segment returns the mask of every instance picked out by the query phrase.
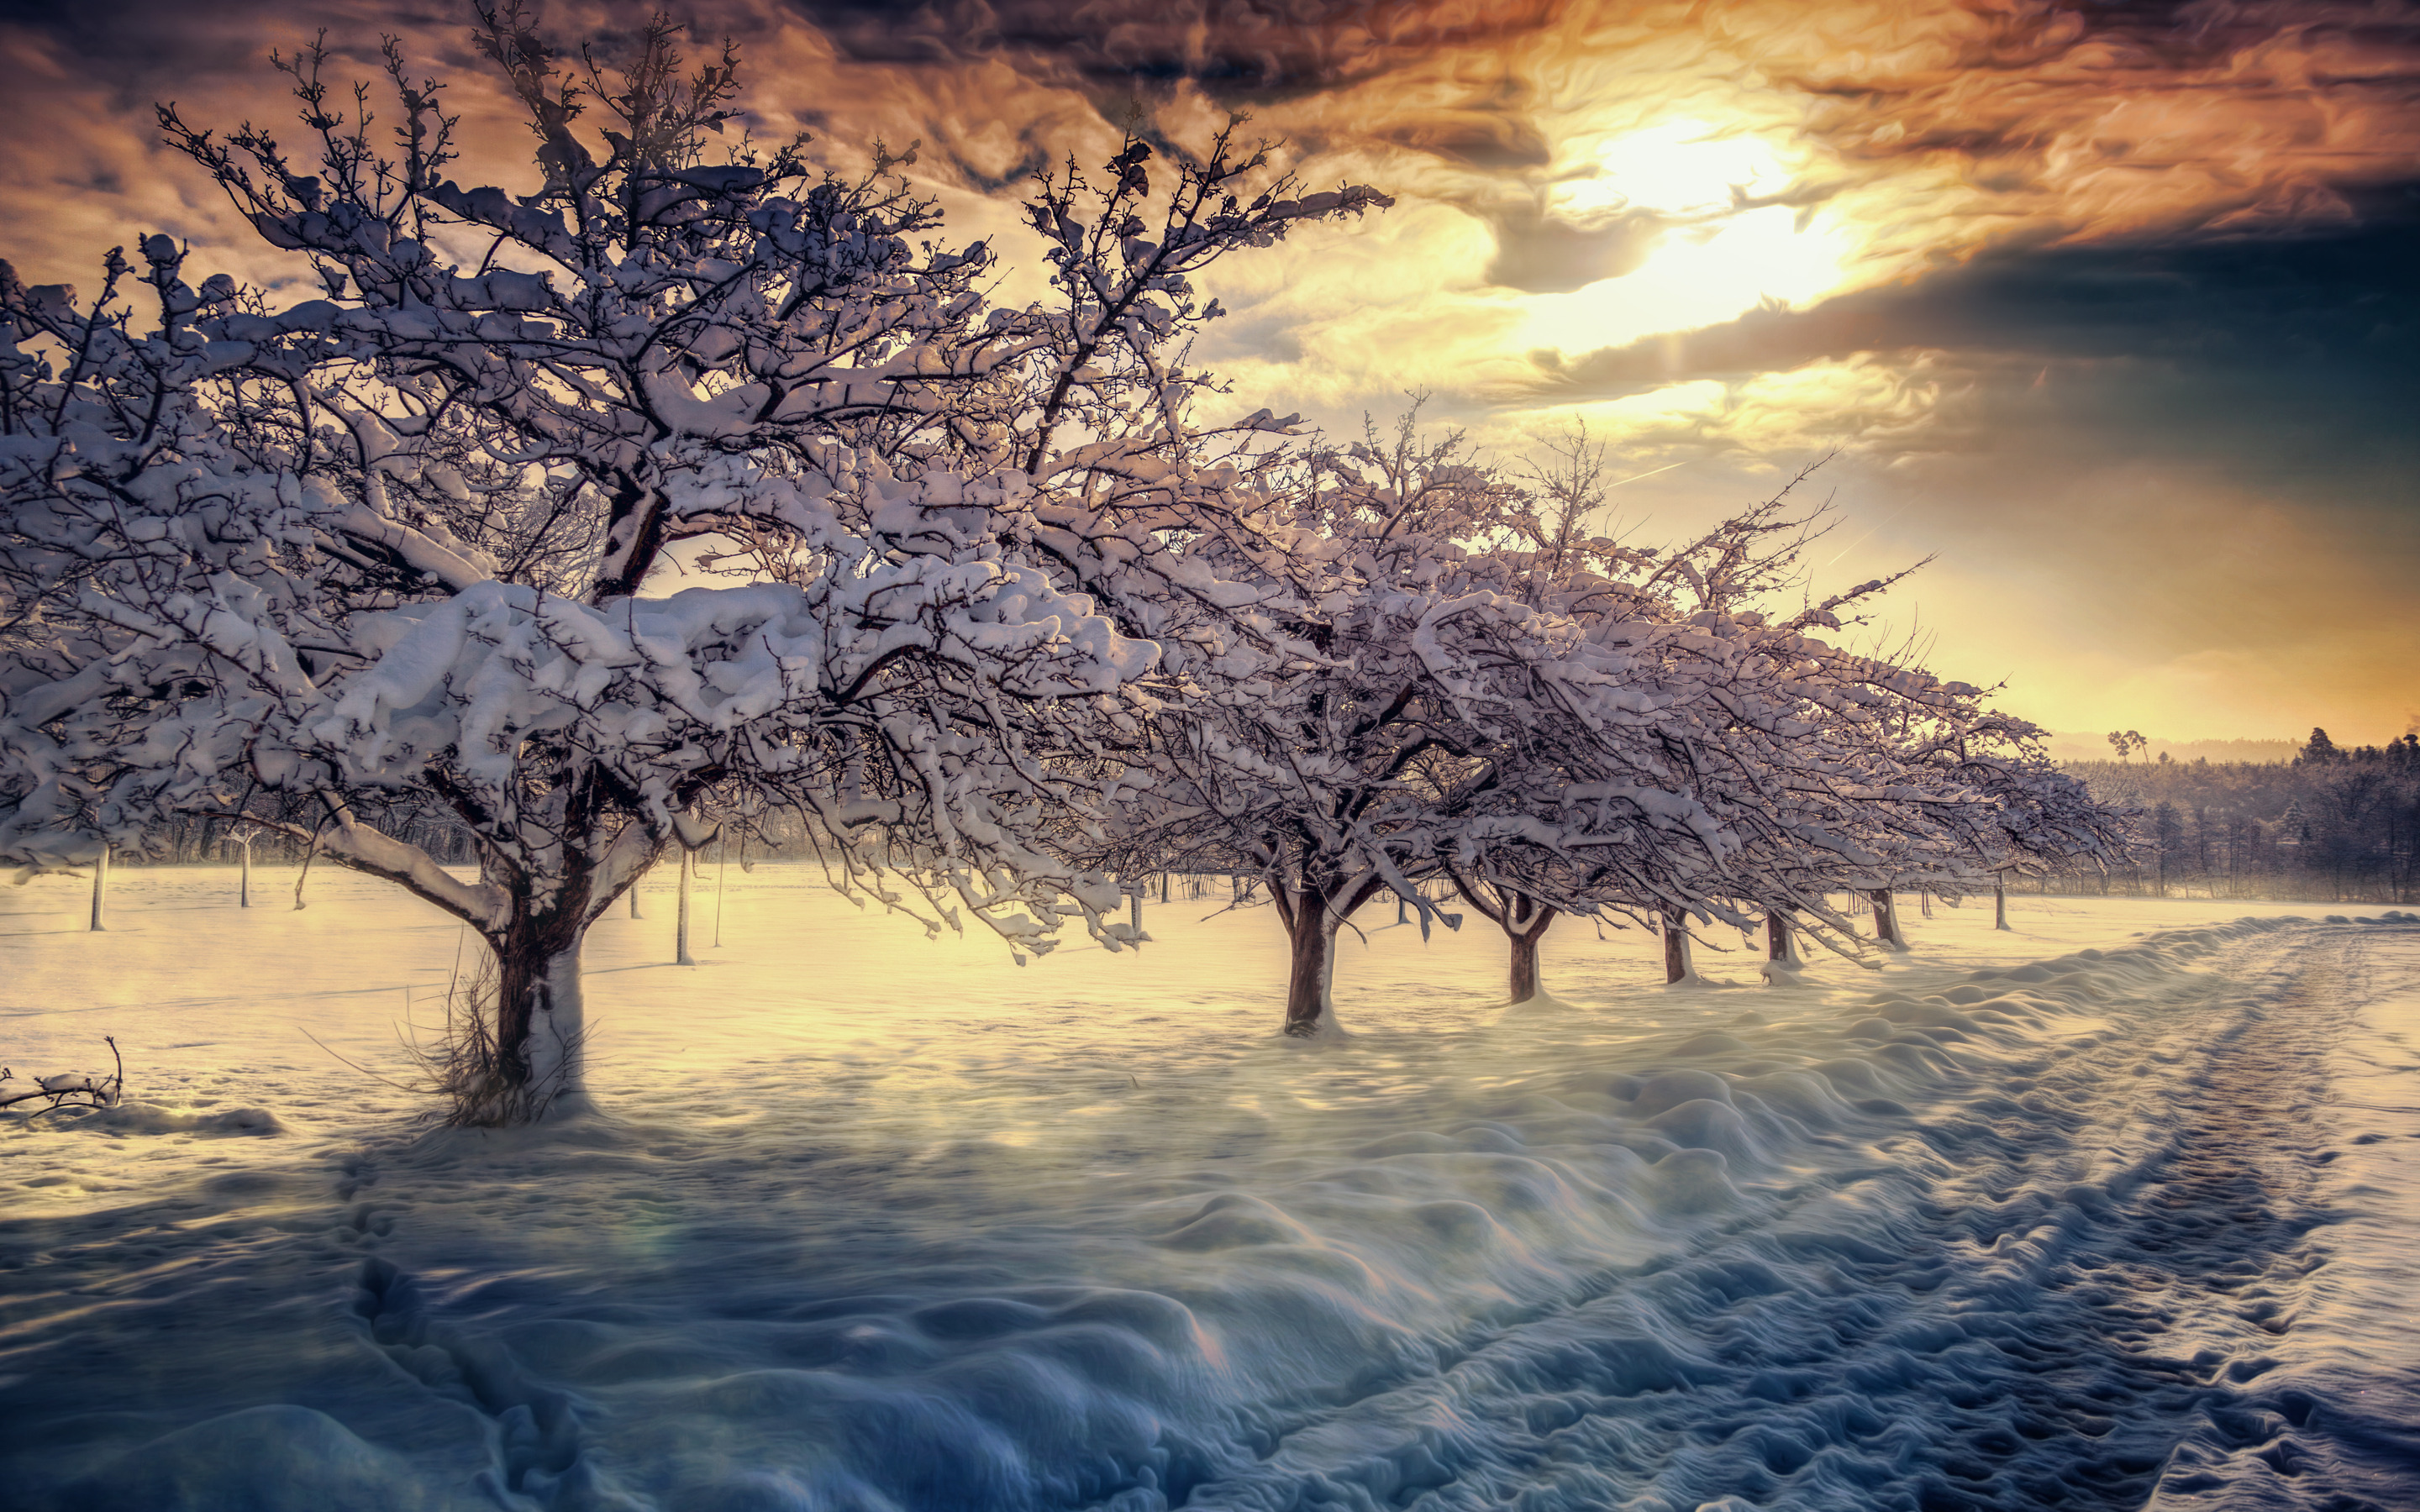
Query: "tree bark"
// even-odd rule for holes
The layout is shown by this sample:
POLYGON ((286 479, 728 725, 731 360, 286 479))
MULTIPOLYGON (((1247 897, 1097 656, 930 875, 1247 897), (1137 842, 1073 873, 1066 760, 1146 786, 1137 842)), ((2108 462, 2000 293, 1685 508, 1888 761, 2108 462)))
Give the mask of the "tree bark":
POLYGON ((106 932, 104 902, 109 862, 110 848, 104 843, 95 864, 90 909, 89 932, 106 932))
POLYGON ((581 958, 584 933, 574 911, 544 918, 523 916, 514 918, 503 939, 489 941, 498 957, 500 979, 496 1015, 498 1076, 523 1105, 520 1116, 533 1121, 563 1095, 584 1091, 584 1005, 581 981, 581 958))
POLYGON ((1296 894, 1291 938, 1289 982, 1284 1033, 1295 1038, 1313 1038, 1328 1026, 1333 964, 1335 927, 1328 913, 1326 897, 1308 886, 1296 894))
POLYGON ((1890 888, 1870 889, 1868 896, 1874 909, 1876 940, 1889 949, 1903 950, 1908 949, 1899 922, 1890 888))
POLYGON ((729 837, 727 831, 720 838, 718 851, 718 874, 716 897, 716 914, 713 944, 716 949, 721 949, 721 929, 722 920, 724 889, 726 885, 729 857, 729 837))
POLYGON ((304 891, 305 884, 318 849, 318 840, 316 836, 305 851, 295 887, 293 911, 302 911, 307 905, 304 891))
POLYGON ((692 880, 694 872, 693 854, 686 845, 679 845, 676 933, 676 964, 682 965, 695 965, 690 950, 690 930, 691 915, 692 880))
POLYGON ((1766 911, 1766 928, 1768 961, 1794 967, 1803 964, 1788 916, 1785 911, 1776 908, 1766 911))
POLYGON ((1995 930, 2004 932, 2011 930, 2008 918, 2005 879, 1995 876, 1994 888, 1995 913, 1995 930))
POLYGON ((1335 937, 1348 917, 1386 885, 1373 872, 1340 886, 1328 887, 1307 882, 1297 888, 1273 887, 1292 944, 1284 1034, 1296 1038, 1313 1038, 1332 1028, 1331 1011, 1335 937))
POLYGON ((1694 978, 1694 964, 1686 925, 1686 917, 1683 911, 1668 905, 1663 911, 1663 933, 1668 985, 1694 978))
POLYGON ((1510 941, 1510 1003, 1526 1003, 1543 995, 1539 958, 1542 939, 1559 916, 1559 911, 1520 893, 1508 893, 1506 899, 1506 913, 1500 923, 1510 941))
POLYGON ((628 889, 629 917, 635 920, 643 918, 640 900, 640 884, 644 874, 644 871, 639 877, 632 880, 628 889))
POLYGON ((1510 936, 1510 964, 1509 1002, 1518 1005, 1535 999, 1541 994, 1538 939, 1535 935, 1514 934, 1510 936))
MULTIPOLYGON (((1559 910, 1509 886, 1465 874, 1449 863, 1445 869, 1456 894, 1499 928, 1509 941, 1509 1006, 1528 1002, 1543 994, 1538 944, 1559 916, 1559 910)), ((1404 921, 1404 899, 1398 894, 1398 922, 1404 921)))

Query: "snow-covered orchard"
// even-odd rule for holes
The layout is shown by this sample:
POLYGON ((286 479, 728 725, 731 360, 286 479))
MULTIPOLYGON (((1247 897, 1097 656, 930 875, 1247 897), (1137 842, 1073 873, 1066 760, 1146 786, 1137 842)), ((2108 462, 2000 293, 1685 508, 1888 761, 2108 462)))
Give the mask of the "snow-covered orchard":
POLYGON ((467 189, 442 87, 389 45, 385 84, 355 93, 318 47, 287 59, 300 136, 160 117, 168 140, 313 282, 308 298, 240 285, 156 233, 99 257, 95 287, 25 286, 0 263, 0 1456, 8 1506, 943 1511, 957 1509, 2412 1505, 2411 1262, 2414 918, 2241 918, 2205 906, 2006 903, 2009 876, 2097 865, 2131 839, 1986 691, 1863 643, 1889 581, 1813 594, 1800 559, 1824 522, 1792 492, 1653 549, 1608 530, 1606 452, 1576 433, 1494 460, 1418 418, 1338 440, 1240 402, 1190 360, 1210 263, 1388 206, 1374 189, 1299 185, 1232 128, 1197 150, 1144 138, 1036 178, 1023 245, 958 244, 887 158, 852 176, 735 131, 738 58, 684 64, 665 22, 619 68, 566 62, 516 6, 477 9, 476 43, 527 114, 535 164, 467 189), (1050 271, 1047 299, 1003 303, 1000 270, 1029 249, 1050 271), (241 869, 148 864, 187 844, 240 850, 241 869))
POLYGON ((247 126, 224 138, 163 108, 162 128, 271 243, 309 265, 324 296, 289 301, 187 270, 188 249, 159 234, 104 258, 97 293, 1 280, 0 855, 28 875, 147 845, 178 821, 277 834, 407 890, 473 926, 492 960, 445 1050, 456 1118, 523 1122, 582 1092, 584 936, 642 872, 729 828, 795 812, 837 885, 943 927, 987 926, 1023 958, 1076 921, 1110 949, 1140 943, 1118 906, 1171 870, 1250 875, 1264 884, 1293 943, 1286 1032, 1323 1032, 1341 921, 1383 889, 1434 921, 1438 883, 1507 929, 1515 997, 1535 990, 1535 941, 1558 916, 1653 919, 1682 979, 1694 928, 1761 925, 1784 970, 1806 936, 1854 950, 1833 894, 1972 893, 2014 872, 2100 856, 2120 831, 1974 687, 1826 641, 1887 585, 1791 603, 1811 519, 1777 500, 1665 552, 1604 538, 1603 453, 1570 438, 1554 467, 1499 471, 1413 429, 1338 447, 1263 410, 1227 421, 1216 377, 1187 366, 1189 335, 1219 313, 1192 282, 1213 260, 1388 203, 1367 187, 1307 193, 1228 131, 1193 156, 1132 138, 1104 169, 1042 175, 1028 208, 1055 294, 1021 308, 987 297, 999 248, 954 247, 886 159, 853 179, 725 132, 738 84, 734 54, 685 73, 667 22, 614 76, 566 66, 515 8, 480 11, 476 41, 522 103, 538 147, 526 193, 461 185, 442 87, 388 47, 388 122, 323 77, 323 49, 287 58, 306 146, 247 126), (434 820, 477 861, 467 878, 413 838, 434 820))

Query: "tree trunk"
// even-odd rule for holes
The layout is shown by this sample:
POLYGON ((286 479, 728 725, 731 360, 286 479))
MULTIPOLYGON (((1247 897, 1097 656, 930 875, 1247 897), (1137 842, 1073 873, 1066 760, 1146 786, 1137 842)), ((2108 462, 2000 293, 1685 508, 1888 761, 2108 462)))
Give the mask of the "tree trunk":
POLYGON ((2011 930, 2008 920, 2005 879, 1995 877, 1994 890, 1995 905, 1995 930, 2004 932, 2011 930))
POLYGON ((676 964, 695 965, 690 949, 690 930, 691 915, 692 880, 694 872, 693 854, 684 845, 680 845, 678 856, 676 938, 676 964))
POLYGON ((1510 1003, 1525 1003, 1544 995, 1539 961, 1541 942, 1559 912, 1520 893, 1506 894, 1506 913, 1501 922, 1510 942, 1510 1003))
POLYGON ((109 862, 109 847, 104 843, 95 864, 91 898, 89 926, 89 932, 105 932, 104 900, 109 862))
POLYGON ((1684 911, 1667 905, 1663 912, 1663 934, 1668 985, 1695 978, 1694 965, 1684 911))
POLYGON ((240 841, 240 907, 248 909, 251 873, 251 841, 240 841))
POLYGON ((1329 1026, 1336 922, 1329 911, 1327 899, 1314 888, 1306 887, 1297 893, 1290 929, 1292 945, 1284 1033, 1295 1038, 1313 1038, 1329 1026))
POLYGON ((1781 909, 1774 908, 1766 911, 1766 930, 1768 961, 1795 968, 1803 964, 1787 914, 1781 909))
POLYGON ((496 1016, 498 1077, 517 1107, 505 1110, 514 1121, 534 1121, 563 1096, 584 1091, 584 1007, 581 980, 581 959, 584 932, 562 918, 540 920, 526 918, 515 920, 502 942, 489 941, 498 957, 500 980, 496 1016))
POLYGON ((1891 891, 1886 888, 1869 890, 1869 897, 1874 910, 1876 940, 1885 948, 1902 951, 1908 948, 1900 926, 1891 891))
POLYGON ((1336 935, 1347 918, 1386 885, 1375 873, 1363 873, 1357 878, 1331 887, 1307 882, 1297 889, 1272 885, 1281 919, 1289 933, 1291 944, 1288 995, 1284 1033, 1295 1038, 1312 1038, 1332 1030, 1332 983, 1336 935))
POLYGON ((1529 1002, 1541 994, 1538 942, 1534 937, 1516 934, 1510 936, 1510 965, 1509 1002, 1514 1005, 1529 1002))
POLYGON ((632 879, 628 890, 629 918, 635 920, 643 918, 640 900, 640 886, 644 874, 643 871, 640 876, 632 879))

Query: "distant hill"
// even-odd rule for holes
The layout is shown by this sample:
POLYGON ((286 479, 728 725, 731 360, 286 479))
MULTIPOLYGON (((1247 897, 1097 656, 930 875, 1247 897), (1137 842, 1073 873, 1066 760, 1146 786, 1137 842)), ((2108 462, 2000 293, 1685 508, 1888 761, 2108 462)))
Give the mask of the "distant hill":
MULTIPOLYGON (((2163 751, 2175 763, 2206 760, 2213 764, 2259 764, 2292 762, 2304 742, 2294 738, 2176 741, 2151 736, 2143 754, 2133 760, 2156 762, 2163 751)), ((2116 758, 2105 733, 2053 733, 2046 737, 2045 746, 2050 758, 2058 763, 2109 762, 2116 758)))

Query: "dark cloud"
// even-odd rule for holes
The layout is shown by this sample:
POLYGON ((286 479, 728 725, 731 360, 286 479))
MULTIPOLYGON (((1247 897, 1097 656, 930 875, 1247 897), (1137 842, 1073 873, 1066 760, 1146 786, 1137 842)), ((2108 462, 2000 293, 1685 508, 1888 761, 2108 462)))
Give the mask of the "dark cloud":
POLYGON ((1071 72, 1109 88, 1189 80, 1216 99, 1239 103, 1280 100, 1356 83, 1448 53, 1485 53, 1548 24, 1563 7, 1551 0, 1442 0, 1425 5, 1379 0, 934 0, 904 5, 881 0, 791 0, 790 8, 859 61, 887 63, 954 62, 999 54, 1033 60, 1052 73, 1071 72))
MULTIPOLYGON (((402 4, 316 7, 287 11, 209 0, 91 0, 87 3, 54 3, 50 0, 0 0, 0 26, 43 38, 56 44, 60 59, 91 80, 109 85, 139 109, 157 97, 175 96, 183 85, 262 73, 271 50, 291 53, 327 26, 329 43, 365 67, 375 62, 380 34, 402 34, 425 48, 427 40, 465 44, 470 26, 470 8, 435 0, 408 0, 402 4)), ((465 60, 470 49, 463 45, 445 50, 465 60)))
POLYGON ((1486 271, 1490 283, 1532 293, 1573 291, 1594 282, 1633 272, 1661 243, 1669 223, 1653 211, 1636 210, 1610 216, 1592 224, 1575 224, 1546 212, 1533 205, 1487 208, 1478 211, 1496 237, 1497 252, 1486 271))
MULTIPOLYGON (((87 81, 106 85, 123 108, 137 108, 162 93, 174 93, 179 73, 226 73, 250 67, 265 54, 271 40, 248 30, 222 27, 208 11, 148 4, 98 0, 92 5, 48 5, 30 0, 0 0, 0 25, 53 41, 56 55, 70 68, 83 70, 87 81)), ((8 86, 22 99, 51 93, 41 84, 20 73, 8 86)), ((292 39, 277 36, 276 45, 289 46, 292 39)))
POLYGON ((1457 165, 1477 169, 1521 170, 1543 168, 1552 161, 1552 147, 1532 124, 1511 113, 1494 113, 1472 109, 1440 110, 1427 116, 1379 126, 1370 133, 1374 141, 1437 158, 1457 165))
POLYGON ((2302 225, 2345 214, 2341 193, 2409 175, 2420 154, 2420 6, 2356 0, 2165 0, 2152 5, 2055 0, 1997 4, 1968 1, 1897 36, 1876 33, 1877 6, 1806 7, 1797 18, 1745 7, 1745 17, 1781 23, 1751 27, 1717 14, 1714 25, 1775 84, 1807 98, 1806 128, 1851 168, 1900 175, 1926 165, 1953 170, 1961 183, 2002 199, 2024 233, 2094 237, 2196 226, 2238 230, 2259 224, 2302 225))
MULTIPOLYGON (((1542 376, 1541 392, 1560 398, 1617 395, 1697 378, 1731 379, 1861 354, 1935 361, 1946 381, 1977 384, 1992 408, 1973 424, 1998 434, 2053 409, 2070 447, 2260 453, 2270 468, 2335 470, 2380 450, 2411 456, 2420 442, 2420 187, 2369 195, 2367 224, 2335 234, 2087 246, 1994 254, 1901 285, 1864 290, 1797 310, 1763 308, 1717 327, 1645 340, 1564 363, 1542 376)), ((1939 445, 1937 435, 1908 440, 1908 445, 1939 445)))

